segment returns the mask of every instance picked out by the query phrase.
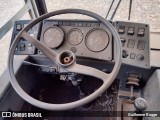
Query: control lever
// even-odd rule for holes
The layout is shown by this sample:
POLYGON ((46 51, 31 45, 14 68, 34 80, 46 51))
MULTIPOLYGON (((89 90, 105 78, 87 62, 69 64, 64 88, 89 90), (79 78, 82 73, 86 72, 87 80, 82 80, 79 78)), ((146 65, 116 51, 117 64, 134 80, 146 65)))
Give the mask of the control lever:
POLYGON ((140 76, 136 74, 129 74, 126 84, 126 85, 130 87, 130 99, 132 102, 135 98, 134 93, 134 87, 138 87, 139 86, 139 82, 140 76))

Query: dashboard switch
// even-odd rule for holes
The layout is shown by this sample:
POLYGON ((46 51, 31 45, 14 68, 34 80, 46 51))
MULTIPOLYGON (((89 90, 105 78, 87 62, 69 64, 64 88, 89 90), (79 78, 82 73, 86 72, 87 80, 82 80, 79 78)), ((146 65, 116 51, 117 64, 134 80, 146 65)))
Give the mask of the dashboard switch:
POLYGON ((130 55, 130 59, 135 59, 135 55, 136 57, 135 53, 131 53, 130 55))
POLYGON ((31 51, 32 53, 32 44, 28 43, 28 51, 31 51))
POLYGON ((20 51, 25 51, 25 45, 26 44, 22 43, 19 45, 20 51))
POLYGON ((125 50, 122 51, 122 56, 123 58, 127 58, 128 56, 128 52, 125 50))
POLYGON ((122 47, 124 47, 126 40, 122 38, 121 39, 122 47))
POLYGON ((16 30, 21 30, 22 29, 22 25, 21 24, 17 24, 16 26, 16 30))
POLYGON ((141 28, 139 29, 138 30, 138 36, 144 36, 145 29, 141 28))
POLYGON ((144 60, 144 56, 140 54, 138 55, 137 56, 137 60, 139 61, 143 61, 144 60))
POLYGON ((145 41, 139 41, 138 44, 137 49, 142 50, 146 49, 145 48, 145 41))
POLYGON ((133 27, 129 27, 128 32, 129 35, 133 35, 134 33, 134 28, 133 27))
POLYGON ((135 40, 131 40, 131 38, 128 42, 128 43, 127 47, 130 48, 134 48, 135 42, 135 40))
POLYGON ((125 27, 124 26, 120 26, 118 30, 118 33, 123 34, 125 31, 125 27))

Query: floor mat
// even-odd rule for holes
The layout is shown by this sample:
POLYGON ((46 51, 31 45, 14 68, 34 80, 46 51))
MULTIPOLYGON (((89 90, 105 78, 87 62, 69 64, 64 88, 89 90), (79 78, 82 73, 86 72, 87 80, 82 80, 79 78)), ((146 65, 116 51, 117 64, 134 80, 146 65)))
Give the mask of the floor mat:
MULTIPOLYGON (((35 97, 38 99, 45 102, 57 104, 71 102, 75 101, 79 99, 79 91, 77 87, 65 85, 67 84, 63 81, 59 80, 59 76, 56 77, 46 76, 44 82, 43 80, 40 87, 39 94, 35 97)), ((113 112, 111 111, 116 111, 117 99, 118 86, 119 84, 118 80, 115 80, 113 83, 106 92, 105 92, 98 98, 93 102, 93 108, 89 110, 90 112, 93 111, 99 111, 97 112, 103 111, 107 111, 108 115, 111 116, 112 116, 113 112)), ((91 94, 92 93, 102 85, 102 82, 99 80, 95 78, 87 76, 86 75, 83 79, 82 83, 81 81, 81 86, 82 90, 86 92, 87 94, 91 94)), ((108 117, 92 117, 92 114, 91 116, 83 117, 60 117, 48 118, 50 117, 45 117, 46 120, 52 119, 57 120, 114 120, 114 118, 108 117)), ((31 107, 31 111, 44 111, 42 112, 46 115, 44 116, 48 116, 52 117, 53 115, 53 111, 48 111, 37 108, 33 106, 31 107)), ((83 111, 83 109, 79 108, 77 108, 72 110, 70 111, 83 111)))

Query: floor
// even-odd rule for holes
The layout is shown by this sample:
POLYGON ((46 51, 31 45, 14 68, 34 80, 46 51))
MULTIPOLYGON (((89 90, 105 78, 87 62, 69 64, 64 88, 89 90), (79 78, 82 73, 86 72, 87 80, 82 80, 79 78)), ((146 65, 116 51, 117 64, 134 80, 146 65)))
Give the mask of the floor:
MULTIPOLYGON (((142 23, 146 23, 150 24, 151 31, 160 31, 160 17, 159 13, 160 9, 160 0, 133 0, 133 3, 131 17, 131 21, 139 22, 142 23)), ((55 10, 69 8, 77 8, 92 11, 106 18, 106 14, 112 1, 113 0, 94 0, 96 1, 88 0, 83 1, 81 0, 77 0, 75 1, 71 0, 46 0, 46 4, 48 7, 48 12, 55 10)), ((22 0, 0 0, 0 27, 1 27, 24 5, 24 1, 22 0)), ((7 59, 10 41, 12 30, 12 28, 0 41, 0 75, 2 74, 5 69, 7 65, 7 59)), ((128 20, 128 16, 129 0, 122 0, 122 1, 118 10, 115 16, 114 21, 119 20, 123 20, 127 21, 128 20)), ((60 16, 64 18, 89 19, 86 17, 82 16, 70 15, 70 17, 66 16, 60 16)), ((27 19, 30 17, 27 15, 23 15, 25 16, 21 19, 27 19)), ((114 8, 119 0, 115 0, 113 7, 114 8)), ((109 19, 111 15, 110 13, 109 17, 109 19)), ((111 10, 112 14, 113 10, 111 10)))

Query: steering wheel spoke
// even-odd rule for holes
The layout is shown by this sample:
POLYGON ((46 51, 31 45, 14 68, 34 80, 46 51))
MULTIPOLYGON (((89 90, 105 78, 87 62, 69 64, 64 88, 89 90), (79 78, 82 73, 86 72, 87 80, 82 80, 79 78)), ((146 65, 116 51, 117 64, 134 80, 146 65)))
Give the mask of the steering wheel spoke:
POLYGON ((43 54, 55 63, 56 63, 57 60, 56 59, 57 55, 58 56, 56 52, 55 52, 49 48, 44 44, 36 39, 25 32, 24 31, 21 35, 21 37, 27 40, 35 46, 36 46, 36 48, 40 50, 43 54))
POLYGON ((68 71, 77 73, 91 76, 95 77, 102 80, 103 82, 107 81, 108 77, 109 79, 109 74, 103 72, 95 68, 82 65, 76 63, 66 69, 68 70, 68 71))

